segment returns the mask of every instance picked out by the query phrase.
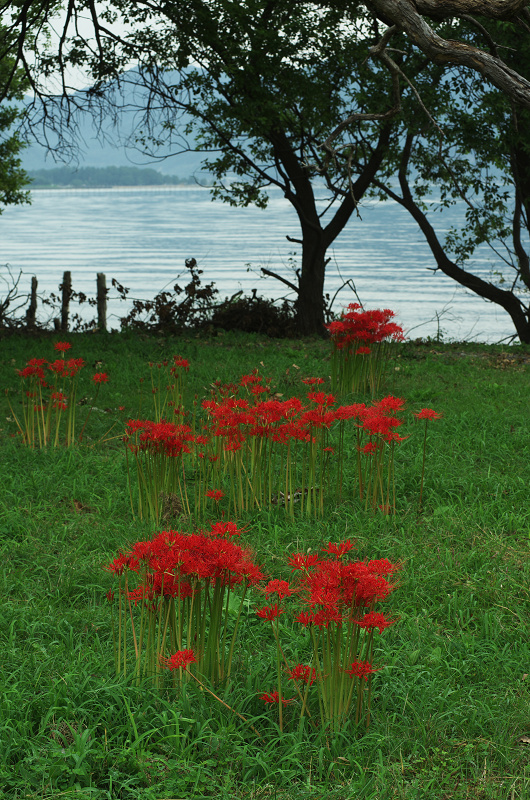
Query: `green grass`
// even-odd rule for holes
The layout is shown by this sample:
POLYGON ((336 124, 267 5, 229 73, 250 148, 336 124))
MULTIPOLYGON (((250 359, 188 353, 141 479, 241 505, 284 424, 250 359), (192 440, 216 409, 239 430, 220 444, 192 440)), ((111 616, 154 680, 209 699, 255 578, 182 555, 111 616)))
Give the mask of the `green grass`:
MULTIPOLYGON (((113 579, 102 568, 122 547, 153 532, 152 526, 132 518, 121 437, 128 416, 149 416, 149 362, 180 353, 191 361, 187 399, 205 396, 213 380, 230 381, 258 366, 284 396, 300 392, 300 377, 329 374, 329 345, 319 341, 275 341, 227 334, 214 337, 168 339, 114 335, 69 335, 74 355, 109 373, 81 447, 33 452, 21 446, 5 396, 0 397, 0 527, 2 612, 0 618, 0 798, 160 799, 217 797, 226 800, 294 800, 300 798, 343 800, 522 800, 530 797, 530 736, 529 555, 530 533, 529 350, 471 345, 402 345, 392 372, 389 391, 405 399, 412 412, 428 405, 445 415, 430 426, 422 515, 417 514, 421 460, 421 426, 411 423, 397 459, 398 513, 392 517, 368 514, 354 502, 328 508, 324 519, 290 521, 279 508, 247 516, 247 537, 267 570, 285 577, 285 555, 297 549, 317 548, 325 541, 355 538, 359 558, 386 557, 404 562, 399 585, 388 601, 388 611, 401 619, 379 639, 374 661, 383 666, 374 682, 373 711, 369 732, 349 728, 332 740, 308 730, 282 734, 256 694, 269 688, 274 656, 269 630, 250 612, 242 622, 236 679, 225 698, 262 732, 259 741, 249 727, 191 685, 182 697, 114 676, 109 610, 105 597, 113 579)), ((52 357, 52 338, 12 338, 0 342, 0 384, 9 390, 15 411, 19 406, 17 369, 32 357, 52 357)), ((79 421, 90 404, 91 388, 85 387, 87 404, 78 407, 79 421)))

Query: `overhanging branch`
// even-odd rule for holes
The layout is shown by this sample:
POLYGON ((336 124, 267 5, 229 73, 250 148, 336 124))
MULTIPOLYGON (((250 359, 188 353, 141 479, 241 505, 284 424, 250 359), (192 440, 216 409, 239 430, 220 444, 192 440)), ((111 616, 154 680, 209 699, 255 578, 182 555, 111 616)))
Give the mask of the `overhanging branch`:
POLYGON ((530 82, 505 64, 502 60, 478 48, 456 40, 445 39, 438 35, 423 17, 422 13, 434 18, 461 17, 468 13, 479 11, 481 16, 496 19, 512 18, 525 10, 528 3, 521 0, 493 0, 479 4, 470 0, 419 0, 415 3, 410 0, 365 0, 364 4, 374 16, 391 26, 397 26, 407 34, 413 43, 427 55, 435 64, 454 64, 470 68, 480 73, 515 102, 530 109, 530 82))

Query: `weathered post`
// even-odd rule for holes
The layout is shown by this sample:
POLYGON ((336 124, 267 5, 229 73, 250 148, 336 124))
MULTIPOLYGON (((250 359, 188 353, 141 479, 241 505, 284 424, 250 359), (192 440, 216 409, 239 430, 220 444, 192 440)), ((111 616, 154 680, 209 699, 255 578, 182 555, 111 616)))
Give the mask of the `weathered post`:
POLYGON ((69 305, 72 293, 72 288, 71 271, 65 271, 63 275, 63 281, 60 287, 62 291, 61 318, 61 323, 60 325, 61 331, 67 331, 68 327, 69 305))
POLYGON ((107 331, 107 326, 106 316, 107 310, 107 298, 106 277, 104 273, 97 273, 97 307, 98 329, 102 331, 107 331))
POLYGON ((26 312, 26 324, 28 328, 34 328, 36 323, 37 294, 38 281, 35 275, 31 279, 31 283, 30 302, 28 308, 26 312))

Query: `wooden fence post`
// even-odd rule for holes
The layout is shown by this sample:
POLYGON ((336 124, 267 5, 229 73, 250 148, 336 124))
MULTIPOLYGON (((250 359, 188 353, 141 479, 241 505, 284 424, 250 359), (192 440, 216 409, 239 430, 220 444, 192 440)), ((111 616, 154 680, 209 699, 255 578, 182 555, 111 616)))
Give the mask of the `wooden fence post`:
POLYGON ((28 328, 34 328, 36 321, 37 295, 37 290, 38 282, 36 276, 31 277, 31 285, 30 302, 28 308, 26 312, 26 323, 28 328))
POLYGON ((63 282, 61 285, 62 293, 61 316, 61 321, 60 325, 61 331, 67 331, 68 327, 69 305, 72 293, 72 288, 71 271, 65 271, 63 275, 63 282))
POLYGON ((106 277, 104 273, 97 273, 97 307, 98 329, 103 331, 107 331, 107 323, 106 319, 107 309, 107 298, 106 277))

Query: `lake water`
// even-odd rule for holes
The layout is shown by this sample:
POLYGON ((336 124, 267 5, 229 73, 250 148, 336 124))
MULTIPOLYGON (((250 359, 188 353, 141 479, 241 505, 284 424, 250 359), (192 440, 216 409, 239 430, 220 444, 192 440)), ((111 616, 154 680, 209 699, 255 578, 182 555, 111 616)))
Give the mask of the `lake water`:
MULTIPOLYGON (((0 265, 9 264, 14 275, 24 271, 18 289, 28 292, 32 274, 38 277, 39 295, 57 292, 64 270, 71 270, 73 289, 95 297, 96 273, 105 272, 108 286, 112 277, 131 290, 130 297, 147 299, 185 279, 184 260, 192 257, 197 260, 204 283, 214 281, 222 298, 241 290, 249 294, 254 287, 262 295, 279 299, 288 289, 276 280, 259 276, 263 266, 293 280, 291 260, 298 246, 286 240, 286 236, 300 236, 296 215, 284 198, 274 194, 267 210, 232 208, 220 202, 211 202, 208 190, 197 186, 174 187, 58 190, 33 190, 31 206, 7 207, 0 217, 0 265)), ((332 297, 346 280, 352 280, 365 308, 391 308, 410 337, 436 336, 440 329, 446 338, 494 342, 514 334, 510 318, 503 310, 469 293, 441 273, 433 273, 434 259, 413 219, 396 204, 372 202, 361 207, 362 220, 353 218, 327 254, 332 258, 327 270, 326 290, 332 297)), ((119 318, 127 313, 126 303, 115 300, 116 292, 111 288, 109 306, 109 327, 119 327, 119 318)), ((464 215, 461 206, 435 216, 439 234, 464 215)), ((488 248, 476 257, 474 270, 485 278, 495 265, 488 248)), ((357 298, 347 287, 339 292, 334 304, 335 311, 357 298)), ((84 306, 83 317, 95 317, 94 310, 84 306)), ((39 319, 46 320, 46 307, 40 306, 39 319)), ((5 285, 0 282, 0 299, 5 293, 5 285)), ((0 266, 0 276, 6 277, 5 266, 0 266)))

